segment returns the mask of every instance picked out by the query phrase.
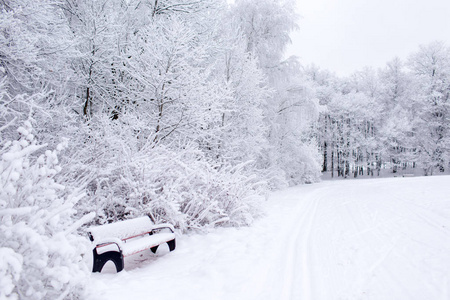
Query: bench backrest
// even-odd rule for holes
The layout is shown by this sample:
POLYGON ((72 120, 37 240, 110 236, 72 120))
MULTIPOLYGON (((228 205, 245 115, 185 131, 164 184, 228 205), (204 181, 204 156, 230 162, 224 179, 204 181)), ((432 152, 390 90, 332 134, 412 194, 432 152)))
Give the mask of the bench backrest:
POLYGON ((92 241, 96 240, 97 241, 108 238, 117 238, 122 240, 131 237, 141 235, 152 230, 154 225, 153 224, 149 217, 146 216, 137 218, 108 224, 88 228, 89 235, 92 241))

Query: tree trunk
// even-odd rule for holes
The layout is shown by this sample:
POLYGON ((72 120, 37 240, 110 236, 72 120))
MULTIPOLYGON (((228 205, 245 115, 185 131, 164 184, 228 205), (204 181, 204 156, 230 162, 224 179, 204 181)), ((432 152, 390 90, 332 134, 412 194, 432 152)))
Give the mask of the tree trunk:
POLYGON ((91 102, 90 93, 90 89, 91 88, 87 87, 86 92, 86 98, 85 103, 83 109, 83 114, 86 119, 86 120, 90 119, 91 115, 91 102))
POLYGON ((325 140, 324 144, 323 155, 323 167, 322 172, 326 172, 327 170, 327 143, 325 140))
POLYGON ((332 149, 331 156, 331 176, 333 179, 334 175, 334 152, 332 149))

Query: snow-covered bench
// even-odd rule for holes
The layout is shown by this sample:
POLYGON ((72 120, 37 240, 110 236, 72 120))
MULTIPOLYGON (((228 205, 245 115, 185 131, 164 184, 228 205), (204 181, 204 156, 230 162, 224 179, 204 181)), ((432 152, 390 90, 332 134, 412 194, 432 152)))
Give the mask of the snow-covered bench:
POLYGON ((156 253, 158 246, 167 242, 170 251, 175 250, 175 235, 173 226, 169 224, 154 225, 148 216, 92 227, 87 230, 90 240, 94 243, 93 256, 93 272, 100 272, 107 261, 111 260, 115 265, 118 273, 124 268, 124 257, 126 257, 149 249, 154 253, 156 253))

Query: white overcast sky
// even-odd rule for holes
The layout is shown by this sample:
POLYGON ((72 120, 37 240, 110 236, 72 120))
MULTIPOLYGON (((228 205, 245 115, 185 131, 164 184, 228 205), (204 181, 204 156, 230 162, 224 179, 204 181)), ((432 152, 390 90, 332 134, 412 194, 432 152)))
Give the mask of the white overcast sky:
POLYGON ((443 41, 450 47, 450 0, 297 0, 297 10, 300 15, 299 23, 300 29, 291 35, 293 43, 287 50, 287 56, 296 55, 304 65, 314 64, 342 76, 350 75, 354 71, 359 70, 366 66, 377 68, 382 67, 396 56, 404 60, 413 52, 417 51, 419 46, 437 40, 443 41))

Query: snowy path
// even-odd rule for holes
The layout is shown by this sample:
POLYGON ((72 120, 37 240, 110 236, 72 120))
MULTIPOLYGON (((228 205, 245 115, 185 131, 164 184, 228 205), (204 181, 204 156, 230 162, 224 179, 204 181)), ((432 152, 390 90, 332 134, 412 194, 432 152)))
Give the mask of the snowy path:
POLYGON ((236 229, 218 229, 206 235, 192 235, 179 238, 176 251, 169 253, 161 253, 155 258, 150 253, 126 262, 126 270, 118 274, 109 273, 93 274, 89 288, 91 299, 185 299, 189 300, 216 299, 270 300, 309 299, 450 299, 450 176, 336 181, 293 188, 273 194, 267 204, 269 213, 252 227, 236 229))

